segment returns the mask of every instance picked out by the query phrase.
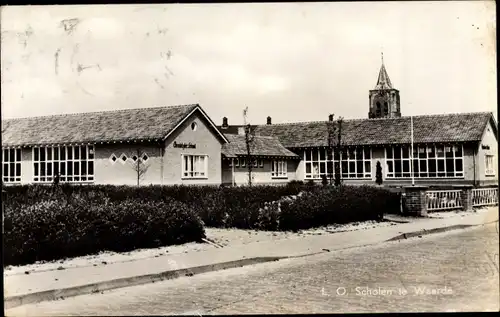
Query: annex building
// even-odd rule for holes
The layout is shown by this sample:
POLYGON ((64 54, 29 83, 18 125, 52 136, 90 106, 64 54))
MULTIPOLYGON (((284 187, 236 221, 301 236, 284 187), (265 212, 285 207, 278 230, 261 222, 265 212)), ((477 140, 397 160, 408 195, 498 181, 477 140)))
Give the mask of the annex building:
POLYGON ((330 120, 281 124, 272 124, 270 116, 266 124, 253 126, 255 137, 251 145, 251 152, 255 159, 252 163, 245 160, 247 152, 243 126, 228 124, 227 118, 223 118, 222 125, 217 126, 199 104, 133 109, 2 120, 2 183, 10 184, 50 183, 58 173, 61 182, 89 184, 141 185, 158 184, 226 184, 243 185, 248 182, 247 164, 253 164, 253 182, 263 184, 282 183, 294 180, 321 180, 322 175, 330 175, 338 165, 345 184, 375 184, 376 164, 381 162, 384 184, 398 186, 411 184, 412 176, 416 184, 433 185, 469 184, 477 186, 498 184, 497 164, 498 142, 497 124, 491 112, 464 113, 414 116, 413 118, 401 116, 399 91, 393 87, 383 63, 375 88, 369 91, 369 110, 367 119, 345 120, 342 125, 342 151, 337 153, 328 146, 330 120))

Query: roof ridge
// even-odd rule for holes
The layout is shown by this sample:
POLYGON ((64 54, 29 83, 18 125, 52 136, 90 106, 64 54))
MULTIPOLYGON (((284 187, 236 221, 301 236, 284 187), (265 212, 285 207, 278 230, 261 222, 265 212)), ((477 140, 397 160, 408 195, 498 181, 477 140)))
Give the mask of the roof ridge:
POLYGON ((271 126, 288 125, 300 124, 307 123, 319 123, 328 122, 325 120, 326 121, 321 121, 317 120, 319 121, 308 121, 294 122, 276 123, 270 124, 272 125, 266 124, 258 124, 255 126, 271 126))
MULTIPOLYGON (((276 139, 277 141, 277 137, 272 136, 258 135, 254 135, 254 137, 259 138, 272 139, 276 139)), ((236 137, 244 138, 245 136, 246 135, 235 134, 227 133, 229 134, 224 134, 225 136, 236 137)))
MULTIPOLYGON (((433 117, 440 116, 438 117, 447 116, 457 116, 475 114, 492 114, 492 111, 478 111, 476 112, 472 112, 450 113, 432 114, 428 114, 409 116, 405 116, 389 118, 384 117, 380 118, 356 118, 344 119, 343 122, 350 121, 354 121, 377 120, 397 120, 404 119, 412 117, 433 117)), ((306 121, 292 122, 278 123, 274 123, 270 125, 266 124, 259 124, 255 126, 277 126, 290 125, 299 124, 322 123, 326 123, 330 121, 326 120, 316 120, 314 121, 306 121)))
MULTIPOLYGON (((462 112, 446 113, 434 114, 430 114, 416 115, 412 117, 433 117, 452 116, 459 116, 475 114, 493 114, 493 112, 489 111, 477 111, 475 112, 462 112)), ((410 116, 403 116, 400 118, 408 118, 412 116, 410 116)))
POLYGON ((114 113, 121 112, 137 110, 137 111, 153 109, 168 108, 176 108, 194 106, 199 106, 199 104, 183 104, 185 105, 162 106, 156 106, 140 108, 127 108, 123 109, 105 110, 100 111, 80 112, 61 114, 47 115, 27 117, 22 117, 3 119, 0 121, 12 121, 29 119, 48 118, 61 117, 70 116, 74 116, 88 114, 110 113, 114 113))

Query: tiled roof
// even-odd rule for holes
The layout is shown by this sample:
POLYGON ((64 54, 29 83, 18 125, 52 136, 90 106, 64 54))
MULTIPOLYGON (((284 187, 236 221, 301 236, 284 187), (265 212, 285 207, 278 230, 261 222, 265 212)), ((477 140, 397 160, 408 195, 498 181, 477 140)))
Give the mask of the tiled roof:
MULTIPOLYGON (((257 156, 271 156, 282 157, 299 158, 299 156, 285 148, 275 137, 256 136, 251 144, 251 154, 257 156)), ((229 141, 229 143, 225 143, 222 147, 222 154, 226 157, 235 157, 245 155, 247 155, 245 136, 241 135, 227 134, 226 137, 229 141)))
POLYGON ((241 127, 243 127, 243 125, 230 125, 226 127, 221 126, 217 126, 217 127, 220 131, 226 135, 229 134, 238 134, 238 129, 241 127))
MULTIPOLYGON (((489 120, 493 120, 495 131, 497 128, 491 112, 480 112, 476 113, 466 113, 413 116, 414 136, 414 143, 453 142, 481 141, 483 132, 489 120)), ((410 117, 402 117, 400 118, 365 119, 345 120, 342 126, 342 142, 346 145, 373 145, 396 144, 407 144, 411 142, 410 117)), ((312 122, 266 125, 260 125, 255 128, 256 135, 261 135, 277 137, 283 146, 288 148, 303 147, 328 146, 327 120, 319 122, 312 122)))
POLYGON ((34 145, 39 144, 64 144, 73 143, 127 141, 162 139, 167 135, 189 114, 200 105, 193 104, 177 106, 145 108, 83 113, 2 120, 2 146, 34 145))

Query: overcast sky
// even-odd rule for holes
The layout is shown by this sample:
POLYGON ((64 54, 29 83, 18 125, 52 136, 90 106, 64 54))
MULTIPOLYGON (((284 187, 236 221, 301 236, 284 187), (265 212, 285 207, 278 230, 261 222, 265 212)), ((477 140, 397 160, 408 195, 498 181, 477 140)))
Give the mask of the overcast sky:
POLYGON ((380 67, 382 49, 387 70, 394 87, 400 90, 402 115, 412 115, 457 112, 492 111, 496 114, 496 50, 495 9, 493 1, 427 2, 408 2, 229 4, 201 4, 2 7, 1 28, 2 118, 19 117, 196 103, 200 104, 218 125, 226 115, 230 124, 243 123, 242 110, 248 105, 250 123, 264 123, 269 114, 275 123, 301 121, 326 120, 330 112, 349 118, 368 118, 368 91, 374 88, 380 67))

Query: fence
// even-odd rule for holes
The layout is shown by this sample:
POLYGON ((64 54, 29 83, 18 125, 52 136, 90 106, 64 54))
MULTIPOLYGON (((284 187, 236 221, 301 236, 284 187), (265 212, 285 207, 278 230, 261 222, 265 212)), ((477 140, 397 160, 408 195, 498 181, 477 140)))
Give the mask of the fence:
POLYGON ((426 196, 427 210, 430 211, 457 209, 463 208, 462 201, 462 190, 441 190, 437 191, 426 191, 427 198, 426 196))
POLYGON ((473 189, 472 192, 472 204, 474 207, 479 206, 493 205, 498 204, 498 188, 479 188, 477 189, 473 189))

